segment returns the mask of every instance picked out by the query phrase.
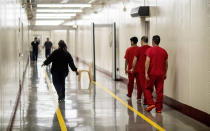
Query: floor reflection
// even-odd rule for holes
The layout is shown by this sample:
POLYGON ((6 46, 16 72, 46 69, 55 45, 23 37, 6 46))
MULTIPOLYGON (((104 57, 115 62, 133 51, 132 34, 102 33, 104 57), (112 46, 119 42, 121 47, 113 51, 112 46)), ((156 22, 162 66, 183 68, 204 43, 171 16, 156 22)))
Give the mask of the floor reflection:
MULTIPOLYGON (((128 120, 128 125, 126 127, 126 131, 153 131, 154 128, 139 116, 129 109, 127 109, 128 117, 129 115, 128 120)), ((141 113, 145 112, 144 111, 144 109, 142 105, 137 100, 137 110, 141 113)), ((133 108, 132 100, 127 100, 128 105, 132 106, 133 108)), ((152 116, 151 113, 146 113, 147 118, 149 115, 151 119, 152 116)))
POLYGON ((62 113, 62 117, 64 121, 66 126, 67 130, 70 131, 71 129, 67 123, 66 125, 67 122, 68 123, 68 119, 66 118, 65 103, 66 102, 59 102, 58 104, 59 109, 56 110, 55 114, 54 112, 54 115, 52 123, 51 131, 57 131, 61 130, 61 129, 57 115, 58 114, 56 112, 58 112, 60 108, 61 115, 62 113))
POLYGON ((37 98, 38 100, 37 91, 37 84, 39 80, 38 73, 37 65, 36 63, 32 63, 31 66, 32 67, 31 70, 31 82, 30 84, 32 88, 30 88, 28 96, 28 106, 26 112, 26 118, 25 122, 26 122, 24 126, 24 130, 28 131, 33 130, 35 129, 37 122, 37 98))
POLYGON ((36 85, 39 81, 38 74, 37 63, 31 63, 31 83, 32 87, 35 87, 36 85))

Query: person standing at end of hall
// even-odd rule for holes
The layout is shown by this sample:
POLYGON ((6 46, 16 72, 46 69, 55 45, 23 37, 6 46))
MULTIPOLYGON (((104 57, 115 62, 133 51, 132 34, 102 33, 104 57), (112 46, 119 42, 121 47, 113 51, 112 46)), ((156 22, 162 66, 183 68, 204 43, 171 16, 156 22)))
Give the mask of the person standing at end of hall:
POLYGON ((51 69, 53 84, 55 88, 58 95, 58 101, 64 101, 65 99, 65 79, 68 74, 69 71, 68 66, 70 66, 71 70, 75 72, 78 76, 77 68, 75 66, 73 59, 71 55, 67 50, 67 47, 64 41, 62 40, 60 40, 58 44, 59 48, 52 52, 52 54, 46 59, 42 65, 42 66, 47 65, 49 65, 52 61, 52 65, 51 69))
POLYGON ((35 40, 31 42, 32 48, 32 59, 33 61, 37 61, 38 55, 38 47, 39 49, 38 45, 39 47, 39 43, 36 36, 34 39, 35 40))
MULTIPOLYGON (((143 90, 144 100, 144 105, 147 105, 145 89, 146 84, 145 73, 145 69, 146 53, 145 55, 146 51, 151 47, 148 44, 148 37, 146 36, 142 36, 141 39, 141 47, 138 48, 136 52, 135 56, 133 60, 132 69, 129 71, 133 72, 135 67, 137 68, 138 76, 139 76, 137 81, 141 82, 140 83, 139 90, 137 87, 138 92, 141 93, 142 93, 143 90)), ((140 98, 142 94, 139 94, 140 98)))
POLYGON ((48 40, 50 39, 48 37, 47 40, 44 44, 43 48, 45 48, 45 56, 46 58, 50 55, 52 47, 52 42, 48 40))
POLYGON ((154 108, 156 107, 156 111, 157 113, 161 113, 162 112, 163 100, 163 95, 164 81, 167 77, 168 63, 168 55, 165 49, 164 49, 160 47, 159 48, 160 38, 158 35, 154 35, 152 39, 152 43, 153 47, 147 50, 146 54, 145 71, 145 75, 147 82, 146 93, 148 108, 147 106, 146 111, 150 111, 154 108), (154 102, 152 94, 154 85, 155 86, 156 92, 156 102, 154 102))
MULTIPOLYGON (((129 100, 132 96, 132 94, 134 86, 134 79, 136 79, 137 89, 139 89, 140 84, 138 80, 138 74, 136 70, 136 67, 132 73, 130 71, 131 67, 132 69, 132 64, 135 54, 135 53, 138 48, 137 44, 138 40, 138 38, 136 37, 132 37, 131 39, 130 37, 131 47, 129 47, 126 51, 124 58, 125 58, 125 73, 128 74, 128 82, 127 89, 128 87, 128 92, 127 96, 129 100)), ((141 92, 138 92, 140 90, 137 90, 137 101, 138 100, 142 99, 140 98, 142 97, 138 95, 141 94, 141 92)))

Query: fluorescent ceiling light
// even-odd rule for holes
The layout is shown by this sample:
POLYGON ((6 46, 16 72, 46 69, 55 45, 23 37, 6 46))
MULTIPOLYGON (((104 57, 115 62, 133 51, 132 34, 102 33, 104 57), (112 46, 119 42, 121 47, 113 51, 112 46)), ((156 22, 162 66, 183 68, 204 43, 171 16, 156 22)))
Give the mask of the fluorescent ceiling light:
POLYGON ((76 16, 76 14, 36 14, 36 17, 67 17, 76 16))
POLYGON ((76 24, 73 22, 68 22, 63 25, 72 25, 72 26, 76 24))
POLYGON ((87 3, 91 3, 95 2, 95 0, 91 0, 87 3))
POLYGON ((91 7, 91 4, 37 4, 37 7, 52 7, 50 8, 55 7, 91 7))
POLYGON ((72 17, 60 17, 58 16, 48 17, 38 16, 40 17, 36 17, 36 19, 70 19, 72 17))
POLYGON ((65 21, 62 20, 36 20, 35 26, 36 25, 59 25, 63 22, 65 21))
POLYGON ((68 0, 62 0, 61 3, 68 3, 70 1, 68 0))
POLYGON ((82 12, 82 10, 80 9, 37 9, 36 12, 41 13, 51 12, 54 13, 64 13, 64 12, 68 13, 73 12, 71 13, 82 12))

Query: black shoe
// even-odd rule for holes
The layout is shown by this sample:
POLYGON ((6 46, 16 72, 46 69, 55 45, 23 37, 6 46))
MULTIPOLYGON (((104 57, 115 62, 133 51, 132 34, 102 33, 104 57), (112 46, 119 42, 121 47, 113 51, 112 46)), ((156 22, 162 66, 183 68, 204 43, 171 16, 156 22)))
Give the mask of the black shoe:
POLYGON ((127 96, 127 100, 131 100, 131 97, 128 96, 128 94, 125 96, 127 96))
POLYGON ((65 98, 60 99, 57 101, 61 102, 64 102, 65 100, 65 98))

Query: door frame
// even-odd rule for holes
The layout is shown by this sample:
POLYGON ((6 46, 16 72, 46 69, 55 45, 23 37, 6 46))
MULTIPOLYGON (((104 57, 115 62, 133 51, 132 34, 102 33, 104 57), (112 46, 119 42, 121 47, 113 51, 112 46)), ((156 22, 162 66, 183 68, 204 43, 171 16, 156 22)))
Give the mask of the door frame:
POLYGON ((117 73, 118 69, 117 64, 117 46, 116 31, 116 24, 115 22, 111 24, 98 24, 92 23, 92 51, 93 55, 92 53, 93 57, 93 80, 96 81, 96 60, 95 55, 96 57, 95 50, 96 50, 95 47, 95 28, 111 27, 112 28, 113 36, 112 50, 113 54, 112 63, 112 76, 113 80, 117 81, 118 79, 119 81, 119 75, 117 73))

